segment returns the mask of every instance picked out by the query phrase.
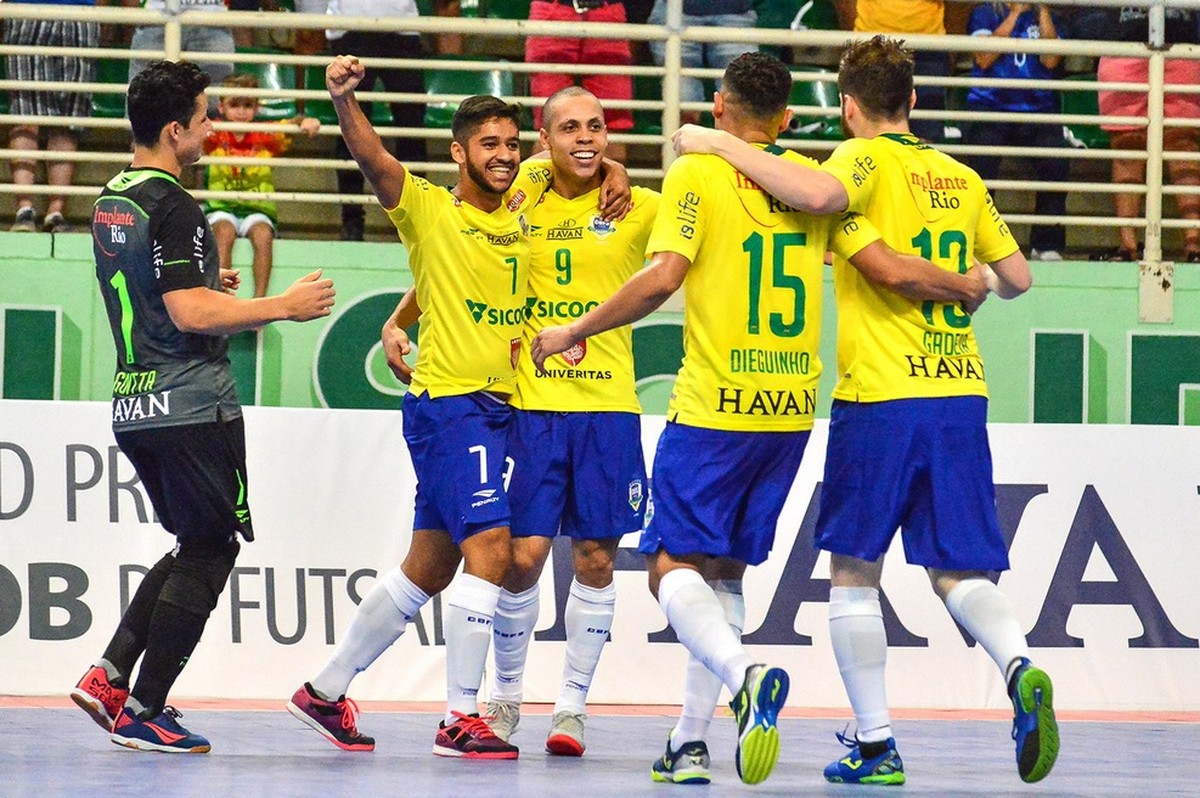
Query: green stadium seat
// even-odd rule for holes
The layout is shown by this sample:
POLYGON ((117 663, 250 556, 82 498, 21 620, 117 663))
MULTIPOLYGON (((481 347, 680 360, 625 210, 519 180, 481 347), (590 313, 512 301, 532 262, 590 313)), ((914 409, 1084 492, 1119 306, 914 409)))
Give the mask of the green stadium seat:
POLYGON ((484 0, 485 17, 492 18, 518 20, 525 20, 529 18, 531 0, 484 0))
MULTIPOLYGON (((9 101, 8 92, 6 91, 0 93, 0 114, 7 114, 9 109, 9 101)), ((6 67, 7 57, 0 57, 0 79, 6 79, 6 67)))
MULTIPOLYGON (((92 98, 93 116, 105 118, 125 118, 125 92, 104 93, 98 92, 92 92, 92 98)), ((116 59, 102 58, 96 60, 96 83, 119 84, 127 87, 128 83, 129 61, 125 59, 116 59)))
MULTIPOLYGON (((250 74, 256 78, 260 88, 276 90, 296 89, 295 68, 291 65, 281 65, 277 63, 250 62, 235 64, 235 72, 250 74)), ((257 120, 264 121, 276 121, 292 119, 297 115, 296 101, 291 98, 260 98, 257 120)), ((257 48, 238 48, 238 54, 279 54, 279 51, 257 48)))
MULTIPOLYGON (((838 110, 840 105, 835 72, 816 67, 802 66, 794 66, 792 71, 831 77, 833 80, 794 80, 788 103, 793 106, 806 106, 838 110)), ((817 140, 841 140, 843 136, 841 126, 840 114, 826 116, 797 114, 793 116, 790 133, 784 133, 784 137, 817 140)))
MULTIPOLYGON (((317 119, 324 125, 337 125, 337 116, 329 99, 310 99, 305 102, 305 115, 317 119)), ((309 65, 304 71, 304 86, 306 90, 326 91, 325 78, 325 67, 320 65, 309 65)), ((392 126, 393 120, 390 104, 381 102, 374 102, 372 106, 371 123, 377 127, 392 126)), ((376 81, 377 90, 382 90, 382 85, 376 81)), ((361 92, 368 90, 360 87, 361 92)))
POLYGON ((831 0, 770 0, 756 0, 755 7, 757 14, 757 27, 777 29, 790 28, 799 12, 801 29, 820 30, 839 30, 839 24, 835 6, 831 0))
MULTIPOLYGON (((425 74, 425 85, 427 94, 513 96, 513 78, 511 71, 498 69, 483 71, 470 71, 451 69, 426 69, 425 74)), ((442 100, 426 103, 425 127, 449 129, 459 102, 442 100)), ((459 56, 449 60, 494 60, 490 59, 469 59, 459 56)))
MULTIPOLYGON (((1083 88, 1079 90, 1065 90, 1060 92, 1062 114, 1090 115, 1099 116, 1098 93, 1094 88, 1083 88)), ((1073 146, 1092 149, 1106 149, 1110 146, 1108 133, 1096 125, 1073 123, 1065 125, 1068 134, 1068 139, 1073 146)), ((1084 83, 1096 81, 1096 74, 1085 74, 1067 76, 1068 81, 1084 83)))
MULTIPOLYGON (((633 111, 634 121, 632 132, 644 135, 662 135, 662 112, 658 110, 647 110, 639 109, 633 111)), ((633 89, 634 99, 641 100, 653 100, 660 101, 662 97, 662 78, 644 75, 634 75, 633 80, 633 89)))

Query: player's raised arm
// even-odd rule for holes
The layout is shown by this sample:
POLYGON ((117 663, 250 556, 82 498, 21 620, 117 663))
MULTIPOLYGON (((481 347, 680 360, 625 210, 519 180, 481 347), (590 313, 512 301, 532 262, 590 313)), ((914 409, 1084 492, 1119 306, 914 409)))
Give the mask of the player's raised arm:
POLYGON ((530 349, 537 370, 542 371, 546 358, 567 350, 581 340, 639 320, 660 307, 682 284, 691 262, 686 258, 675 252, 660 252, 655 254, 649 266, 634 275, 613 296, 570 324, 543 328, 534 339, 530 349))
POLYGON ((382 207, 390 209, 398 205, 404 184, 405 168, 387 149, 363 112, 355 96, 355 90, 363 78, 366 70, 356 56, 339 55, 327 66, 326 83, 338 120, 342 135, 349 151, 373 189, 382 207))
POLYGON ((790 206, 809 214, 820 215, 845 211, 849 205, 849 196, 841 182, 832 175, 797 162, 780 158, 725 132, 689 124, 682 127, 672 136, 676 153, 711 153, 721 157, 772 195, 790 206))

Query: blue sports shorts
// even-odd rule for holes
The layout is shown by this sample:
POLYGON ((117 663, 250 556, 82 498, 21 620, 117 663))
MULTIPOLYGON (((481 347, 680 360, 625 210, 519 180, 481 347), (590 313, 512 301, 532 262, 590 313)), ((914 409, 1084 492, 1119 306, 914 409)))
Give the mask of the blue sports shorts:
POLYGON ((986 428, 987 399, 976 396, 908 399, 869 403, 834 401, 815 541, 817 548, 874 562, 887 550, 898 527, 901 531, 907 562, 937 569, 996 571, 1009 569, 1006 545, 997 519, 991 457, 986 428))
POLYGON ((773 544, 777 520, 794 481, 809 437, 809 432, 752 432, 713 430, 668 422, 658 442, 652 473, 653 516, 638 545, 643 554, 651 555, 663 550, 674 556, 697 554, 732 558, 755 566, 765 560, 773 544))
POLYGON ((509 436, 509 455, 514 463, 507 493, 512 512, 512 536, 517 537, 554 537, 558 532, 575 539, 609 539, 642 529, 648 496, 639 415, 626 412, 558 412, 515 410, 509 436))
POLYGON ((465 395, 433 398, 427 395, 406 394, 402 402, 403 432, 418 481, 415 504, 414 529, 446 530, 456 544, 481 531, 510 525, 510 512, 505 490, 507 439, 511 410, 507 404, 488 394, 478 392, 465 395))

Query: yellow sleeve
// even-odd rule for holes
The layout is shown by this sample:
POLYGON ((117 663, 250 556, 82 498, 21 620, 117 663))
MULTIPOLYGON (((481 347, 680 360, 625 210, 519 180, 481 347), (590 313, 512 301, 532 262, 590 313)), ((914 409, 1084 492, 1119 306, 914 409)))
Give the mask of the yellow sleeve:
POLYGON ((1007 225, 1003 220, 995 206, 990 193, 981 187, 985 196, 984 210, 980 213, 974 241, 975 257, 986 263, 991 263, 1002 259, 1016 252, 1019 248, 1007 225))
POLYGON ((837 147, 828 159, 821 165, 820 169, 833 176, 841 182, 848 194, 849 202, 847 210, 861 212, 871 196, 878 178, 878 162, 872 154, 872 141, 867 139, 849 139, 837 147))
POLYGON ((633 244, 634 250, 644 252, 658 215, 661 197, 660 193, 652 189, 636 186, 632 188, 632 199, 633 205, 630 211, 630 215, 636 214, 637 236, 633 244))
POLYGON ((508 210, 514 212, 527 212, 538 203, 550 186, 552 174, 550 158, 525 159, 521 164, 516 178, 505 195, 508 210))
POLYGON ((664 180, 659 212, 656 217, 646 248, 646 256, 651 257, 658 252, 675 252, 684 256, 690 261, 694 261, 703 235, 707 209, 702 200, 703 177, 699 169, 699 159, 693 155, 685 155, 675 161, 670 167, 664 180))
POLYGON ((875 241, 883 238, 868 218, 853 212, 844 214, 833 223, 833 229, 830 241, 830 249, 839 257, 847 261, 864 248, 875 241))
POLYGON ((417 238, 417 231, 423 220, 428 224, 436 207, 436 192, 445 191, 443 187, 435 186, 425 179, 414 175, 406 168, 400 199, 396 207, 384 210, 406 244, 417 238))

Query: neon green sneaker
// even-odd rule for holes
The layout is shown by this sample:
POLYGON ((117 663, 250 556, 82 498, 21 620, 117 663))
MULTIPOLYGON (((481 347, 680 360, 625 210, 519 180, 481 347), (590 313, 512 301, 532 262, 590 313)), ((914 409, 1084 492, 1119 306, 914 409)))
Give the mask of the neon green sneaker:
POLYGON ((778 715, 786 700, 789 686, 788 674, 779 668, 759 664, 748 667, 742 687, 730 702, 738 727, 738 738, 735 762, 738 774, 744 783, 757 785, 769 777, 779 758, 780 742, 777 725, 778 715))
POLYGON ((1015 751, 1019 774, 1023 781, 1032 783, 1043 779, 1053 769, 1059 750, 1059 733, 1053 709, 1053 688, 1049 676, 1043 671, 1033 666, 1027 658, 1022 658, 1022 663, 1014 674, 1009 687, 1009 694, 1013 704, 1014 715, 1012 736, 1016 743, 1015 751))

